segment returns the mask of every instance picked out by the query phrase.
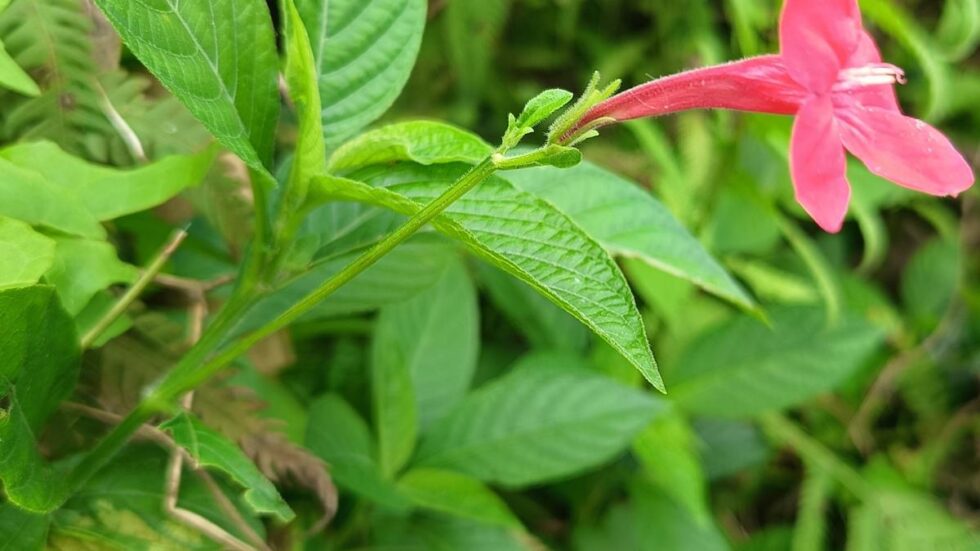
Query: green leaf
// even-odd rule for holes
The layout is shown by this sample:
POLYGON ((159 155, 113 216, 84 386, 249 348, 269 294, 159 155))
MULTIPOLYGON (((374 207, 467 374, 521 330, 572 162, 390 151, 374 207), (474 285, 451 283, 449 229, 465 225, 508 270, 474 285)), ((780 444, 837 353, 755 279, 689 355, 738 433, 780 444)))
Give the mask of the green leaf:
POLYGON ((796 406, 821 393, 831 390, 856 371, 882 341, 882 334, 877 328, 862 320, 847 317, 836 325, 829 327, 821 310, 801 307, 772 310, 772 329, 754 319, 743 316, 710 331, 688 347, 671 374, 671 397, 679 407, 691 413, 728 417, 746 417, 796 406))
POLYGON ((50 512, 61 504, 64 487, 64 473, 58 473, 44 462, 37 448, 37 439, 47 419, 72 392, 77 380, 80 361, 80 352, 73 322, 61 305, 53 289, 46 286, 37 286, 0 291, 0 376, 0 396, 4 405, 0 412, 0 473, 6 498, 19 507, 36 512, 50 512))
POLYGON ((396 345, 391 337, 383 333, 386 329, 379 325, 378 331, 382 332, 375 336, 371 366, 371 385, 374 416, 378 439, 378 458, 381 471, 386 478, 391 478, 406 465, 414 449, 418 432, 418 411, 409 363, 412 359, 405 356, 403 350, 394 348, 396 345))
POLYGON ((379 315, 375 338, 375 359, 400 360, 411 375, 411 380, 421 423, 425 427, 441 417, 462 399, 470 385, 477 366, 480 324, 477 292, 464 263, 458 258, 453 258, 447 265, 436 283, 408 300, 383 308, 379 315))
POLYGON ((541 550, 542 546, 527 536, 525 532, 516 530, 444 515, 415 515, 410 517, 384 518, 377 523, 377 546, 386 549, 397 549, 405 551, 523 551, 541 550))
POLYGON ((725 551, 729 549, 721 532, 712 522, 699 521, 682 505, 674 501, 665 493, 643 481, 636 481, 630 489, 632 501, 612 507, 599 526, 579 525, 575 533, 575 551, 585 551, 621 549, 635 551, 725 551))
POLYGON ((412 121, 387 125, 375 130, 367 132, 343 145, 330 158, 328 169, 331 173, 346 174, 367 166, 387 164, 398 161, 410 161, 423 165, 443 164, 457 162, 475 164, 492 154, 493 148, 476 135, 448 124, 428 121, 412 121))
POLYGON ((0 505, 0 532, 3 536, 4 541, 0 542, 0 551, 23 551, 44 550, 50 521, 48 515, 39 515, 24 511, 9 503, 0 505))
POLYGON ((271 19, 266 3, 261 0, 214 0, 207 2, 192 2, 173 0, 95 0, 131 50, 146 66, 224 145, 256 170, 271 166, 274 141, 280 103, 277 88, 278 59, 271 19))
POLYGON ((772 212, 772 207, 769 200, 761 197, 754 183, 741 185, 726 186, 718 191, 704 237, 710 244, 711 250, 720 255, 735 253, 764 254, 771 250, 780 242, 781 234, 777 219, 772 212))
POLYGON ((283 212, 287 218, 294 216, 305 200, 311 178, 326 173, 326 149, 321 118, 322 107, 317 83, 316 66, 310 40, 293 0, 287 0, 283 3, 286 13, 286 54, 285 75, 293 105, 297 114, 299 128, 295 154, 292 160, 288 185, 283 198, 283 212))
MULTIPOLYGON (((619 268, 604 250, 562 213, 543 200, 515 188, 508 182, 499 178, 490 178, 447 209, 433 224, 436 229, 458 239, 479 256, 525 282, 581 321, 632 363, 658 390, 663 388, 633 296, 619 268)), ((462 175, 466 168, 453 165, 432 166, 402 165, 394 167, 377 167, 359 172, 356 176, 370 182, 371 186, 356 181, 326 178, 318 183, 326 196, 342 194, 348 199, 384 206, 405 214, 414 214, 439 195, 462 175)))
POLYGON ((318 71, 324 133, 328 147, 334 148, 381 116, 395 101, 408 79, 420 47, 427 9, 426 0, 298 0, 297 5, 310 37, 318 71))
POLYGON ((527 102, 521 114, 517 119, 516 124, 518 128, 525 129, 529 129, 533 128, 551 116, 567 104, 574 98, 574 94, 568 91, 561 89, 551 89, 542 92, 527 102))
POLYGON ((119 260, 115 248, 107 242, 72 238, 55 238, 56 244, 54 262, 45 275, 45 280, 56 288, 67 311, 73 315, 78 314, 98 292, 114 284, 121 283, 132 283, 138 276, 138 269, 119 260))
MULTIPOLYGON (((134 443, 128 446, 105 468, 95 474, 63 507, 53 514, 49 548, 70 550, 81 549, 124 549, 128 551, 156 551, 166 549, 179 549, 183 551, 221 551, 223 547, 209 539, 199 531, 179 521, 164 510, 168 455, 157 446, 134 443)), ((242 540, 246 538, 239 526, 217 507, 211 489, 196 476, 185 474, 181 480, 178 507, 203 517, 242 540)), ((265 534, 265 528, 260 520, 236 495, 222 477, 214 477, 219 491, 227 497, 253 531, 261 537, 265 534)))
POLYGON ((749 422, 712 418, 701 418, 693 422, 700 448, 703 469, 709 480, 715 480, 729 476, 753 467, 763 465, 769 458, 771 451, 757 426, 749 422))
POLYGON ((105 231, 94 216, 84 206, 84 202, 71 190, 66 190, 48 182, 40 175, 34 172, 22 169, 4 159, 0 159, 0 215, 20 220, 33 225, 42 226, 74 235, 98 239, 105 238, 105 231))
POLYGON ((939 323, 955 296, 960 282, 961 264, 961 254, 958 244, 949 240, 937 238, 924 244, 911 258, 902 276, 901 285, 902 300, 908 311, 908 316, 928 331, 939 323))
POLYGON ((713 522, 699 522, 697 518, 690 514, 687 508, 677 503, 663 492, 644 483, 636 483, 632 492, 635 502, 639 541, 644 542, 644 548, 652 551, 660 549, 710 551, 728 551, 730 548, 721 532, 713 522))
POLYGON ((688 510, 689 514, 701 524, 710 523, 710 512, 707 499, 707 485, 698 454, 696 436, 686 420, 675 414, 659 416, 633 441, 633 450, 643 468, 646 478, 652 482, 663 492, 688 510))
MULTIPOLYGON (((494 305, 510 322, 513 327, 524 335, 532 346, 544 350, 565 351, 577 353, 585 352, 589 339, 588 330, 576 319, 535 291, 532 287, 500 270, 481 262, 477 268, 481 284, 494 305)), ((630 365, 631 373, 638 373, 630 365)))
POLYGON ((586 369, 548 367, 549 362, 559 361, 566 365, 578 365, 574 358, 556 358, 543 355, 526 357, 509 374, 486 385, 468 396, 448 415, 424 433, 416 461, 417 465, 451 469, 488 482, 496 482, 509 486, 525 486, 579 473, 607 461, 627 448, 630 440, 664 408, 662 402, 643 392, 619 384, 586 369))
POLYGON ((755 303, 735 281, 673 217, 654 197, 629 181, 590 163, 585 163, 567 170, 544 167, 508 172, 505 177, 519 187, 540 197, 553 204, 604 246, 613 255, 640 259, 652 266, 692 282, 708 291, 749 310, 756 309, 755 303))
POLYGON ((293 519, 295 515, 279 494, 275 486, 265 477, 239 447, 216 431, 206 426, 186 412, 182 412, 159 426, 161 429, 170 433, 177 444, 187 450, 198 465, 214 468, 223 472, 244 488, 243 498, 257 513, 272 515, 281 521, 287 522, 293 519))
POLYGON ((400 478, 398 485, 402 492, 418 506, 435 511, 488 524, 520 529, 521 524, 499 497, 479 481, 465 475, 445 470, 420 468, 410 471, 400 478))
POLYGON ((21 68, 5 49, 2 41, 0 41, 0 86, 28 96, 38 96, 41 92, 39 88, 32 78, 21 68))
POLYGON ((139 212, 159 205, 174 197, 186 188, 200 184, 213 163, 217 152, 215 148, 210 148, 196 155, 172 156, 137 169, 123 170, 92 164, 67 153, 51 142, 29 142, 11 146, 0 151, 0 157, 19 167, 42 176, 47 183, 57 187, 60 193, 72 193, 97 220, 104 221, 139 212))
MULTIPOLYGON (((408 299, 435 284, 454 255, 453 249, 442 241, 426 236, 419 236, 407 242, 353 280, 310 311, 303 319, 307 321, 368 312, 408 299)), ((325 280, 345 267, 357 257, 359 248, 351 252, 325 259, 312 265, 309 270, 289 281, 262 299, 246 313, 237 330, 239 334, 260 327, 287 309, 325 280)))
POLYGON ((4 260, 0 264, 0 288, 33 285, 48 271, 54 261, 55 249, 55 241, 35 231, 27 223, 0 216, 0 257, 4 260))
POLYGON ((308 448, 329 464, 331 477, 343 488, 364 497, 389 509, 404 510, 410 507, 410 501, 400 493, 395 485, 384 478, 376 461, 374 445, 368 426, 356 411, 339 396, 330 394, 319 397, 311 406, 305 441, 308 448))
POLYGON ((848 550, 861 551, 916 551, 920 550, 975 551, 979 541, 975 533, 965 524, 949 515, 931 496, 904 490, 882 489, 877 492, 873 500, 852 513, 848 550))
POLYGON ((479 341, 479 326, 476 291, 461 261, 457 259, 449 262, 436 284, 408 300, 383 308, 379 315, 372 348, 372 383, 375 417, 379 440, 379 455, 382 472, 390 477, 405 465, 414 449, 419 425, 429 425, 462 399, 476 370, 479 341))

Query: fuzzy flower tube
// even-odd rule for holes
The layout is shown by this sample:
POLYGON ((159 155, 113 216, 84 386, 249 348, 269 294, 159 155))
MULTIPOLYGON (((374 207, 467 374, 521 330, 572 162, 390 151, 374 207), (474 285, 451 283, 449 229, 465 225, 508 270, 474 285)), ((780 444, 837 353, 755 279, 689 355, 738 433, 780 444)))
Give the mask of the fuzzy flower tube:
POLYGON ((974 184, 974 174, 969 164, 944 135, 924 122, 902 115, 893 87, 906 81, 902 69, 883 62, 877 46, 863 26, 857 0, 786 0, 780 22, 781 53, 695 70, 659 79, 626 91, 593 106, 572 130, 609 122, 656 116, 693 109, 726 109, 796 116, 790 150, 791 172, 797 200, 822 229, 832 233, 841 230, 852 192, 846 174, 846 149, 863 161, 872 172, 907 188, 938 196, 958 195, 974 184))

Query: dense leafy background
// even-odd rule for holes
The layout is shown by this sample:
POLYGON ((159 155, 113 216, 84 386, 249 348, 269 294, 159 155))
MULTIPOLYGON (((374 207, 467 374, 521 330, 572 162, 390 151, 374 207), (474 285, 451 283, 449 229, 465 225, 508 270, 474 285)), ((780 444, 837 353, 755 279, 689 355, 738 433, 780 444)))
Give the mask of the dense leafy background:
MULTIPOLYGON (((821 234, 793 202, 787 162, 788 118, 701 112, 613 127, 583 147, 587 162, 572 169, 536 168, 501 174, 285 331, 264 340, 224 375, 197 388, 192 409, 146 429, 61 507, 64 474, 190 346, 203 313, 220 308, 252 236, 253 180, 306 218, 286 225, 285 251, 264 297, 241 317, 236 333, 259 327, 393 229, 488 152, 520 105, 545 88, 581 89, 594 69, 630 84, 691 67, 775 51, 778 0, 330 0, 296 0, 303 25, 256 0, 0 0, 0 549, 221 549, 220 544, 164 507, 175 446, 186 462, 176 505, 256 548, 293 549, 792 551, 976 550, 979 523, 980 205, 975 189, 957 200, 938 200, 902 191, 852 164, 855 201, 842 234, 821 234), (178 227, 190 234, 140 299, 92 343, 83 339, 178 227), (289 63, 277 62, 273 28, 292 20, 281 47, 289 63), (276 93, 276 68, 284 68, 291 95, 283 107, 276 93), (667 384, 665 397, 642 377, 667 384)), ((978 0, 861 0, 866 19, 889 60, 906 68, 911 83, 899 91, 906 110, 943 128, 971 160, 980 156, 980 67, 974 54, 980 33, 978 0)))

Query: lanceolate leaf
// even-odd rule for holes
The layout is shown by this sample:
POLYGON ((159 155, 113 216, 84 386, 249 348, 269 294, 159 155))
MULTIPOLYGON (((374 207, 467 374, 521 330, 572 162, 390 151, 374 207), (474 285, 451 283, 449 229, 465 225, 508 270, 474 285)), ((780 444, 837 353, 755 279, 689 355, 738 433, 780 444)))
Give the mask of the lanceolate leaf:
POLYGON ((379 459, 382 471, 387 476, 392 476, 405 465, 414 449, 420 425, 429 424, 457 403, 466 392, 476 368, 479 333, 476 291, 460 258, 454 258, 446 266, 436 284, 408 300, 383 308, 378 318, 372 347, 371 384, 379 447, 379 459))
POLYGON ((440 512, 489 524, 515 528, 520 528, 520 523, 501 499, 482 483, 465 475, 445 470, 423 468, 413 470, 405 474, 398 482, 399 488, 418 506, 440 512))
POLYGON ((702 524, 709 522, 710 514, 707 498, 707 486, 697 449, 697 438, 689 424, 683 417, 673 413, 658 417, 634 440, 633 451, 643 468, 643 475, 661 491, 688 510, 689 514, 702 524))
POLYGON ((339 396, 330 394, 319 398, 311 404, 305 442, 306 446, 330 465, 331 475, 342 488, 365 497, 390 509, 407 509, 411 504, 398 490, 394 484, 383 477, 375 458, 375 447, 367 424, 353 408, 339 396))
POLYGON ((929 495, 891 488, 882 488, 875 492, 874 498, 851 512, 848 533, 848 550, 863 551, 912 551, 928 549, 955 551, 975 551, 977 547, 977 537, 975 531, 951 515, 929 495))
POLYGON ((642 481, 638 481, 632 491, 638 522, 636 526, 643 551, 656 551, 663 549, 710 551, 729 551, 730 548, 723 534, 710 519, 699 519, 664 492, 642 481))
POLYGON ((424 28, 427 4, 422 0, 297 0, 297 6, 309 33, 318 70, 320 91, 323 105, 323 127, 328 146, 335 147, 381 116, 395 101, 408 79, 419 49, 424 28))
POLYGON ((410 161, 423 165, 442 164, 456 162, 475 164, 491 154, 494 149, 476 135, 448 124, 426 121, 412 121, 389 125, 367 132, 343 145, 330 157, 329 172, 337 174, 349 173, 361 168, 399 161, 410 161))
POLYGON ((37 437, 47 419, 71 393, 77 380, 80 352, 73 322, 61 306, 53 289, 44 285, 0 291, 0 375, 0 395, 3 405, 0 414, 0 474, 6 499, 22 508, 36 512, 50 512, 62 502, 64 473, 58 474, 44 462, 37 448, 37 437))
POLYGON ((384 334, 387 329, 381 325, 375 339, 371 367, 371 384, 375 425, 377 429, 378 441, 378 459, 382 474, 391 479, 408 461, 414 449, 418 431, 418 414, 412 377, 405 351, 395 343, 391 342, 392 336, 384 334))
POLYGON ((756 308, 754 302, 734 280, 653 196, 632 183, 608 171, 590 163, 584 163, 576 167, 567 169, 539 167, 507 173, 503 176, 522 189, 544 198, 570 217, 612 253, 617 256, 637 258, 657 268, 692 282, 710 292, 748 309, 756 308))
POLYGON ((160 426, 162 430, 170 432, 176 443, 187 450, 197 463, 202 466, 215 468, 225 473, 245 489, 244 499, 256 513, 273 515, 282 521, 290 521, 295 515, 279 494, 275 487, 258 469, 239 447, 216 431, 204 425, 184 411, 160 426))
POLYGON ((420 465, 451 469, 485 481, 496 482, 510 486, 525 486, 577 473, 606 461, 626 448, 631 438, 647 424, 664 407, 659 400, 641 391, 621 385, 578 365, 574 357, 559 359, 564 368, 553 368, 555 358, 547 356, 531 356, 518 364, 509 374, 484 386, 468 396, 460 405, 423 435, 416 462, 420 465))
MULTIPOLYGON (((179 549, 183 551, 216 551, 222 547, 197 530, 183 523, 165 510, 166 490, 164 483, 168 468, 168 453, 157 445, 134 442, 128 446, 104 469, 95 474, 61 509, 54 513, 48 547, 63 549, 123 549, 135 551, 149 551, 155 549, 179 549)), ((241 539, 246 538, 238 524, 216 505, 214 495, 199 477, 187 473, 182 477, 179 499, 179 507, 207 519, 241 539)), ((260 518, 249 510, 246 504, 238 502, 236 506, 245 524, 261 537, 266 532, 260 518)), ((235 490, 224 476, 214 477, 218 490, 235 503, 235 490)))
POLYGON ((36 283, 50 267, 54 260, 55 242, 48 237, 35 231, 26 223, 0 216, 0 260, 0 288, 30 285, 36 283))
POLYGON ((298 136, 295 154, 291 166, 288 187, 283 198, 285 213, 295 213, 303 203, 311 178, 326 173, 326 152, 321 121, 321 103, 316 76, 316 68, 310 40, 293 0, 287 0, 284 4, 286 12, 286 63, 285 74, 293 104, 298 118, 298 136))
POLYGON ((821 393, 832 389, 855 371, 880 344, 882 335, 875 327, 862 320, 849 317, 831 328, 818 308, 789 308, 772 311, 772 328, 748 317, 738 318, 710 332, 689 347, 672 372, 671 396, 681 408, 692 413, 728 417, 744 417, 795 406, 821 393))
POLYGON ((588 329, 566 312, 546 299, 526 284, 491 266, 481 262, 477 267, 481 285, 492 303, 529 342, 535 349, 584 353, 589 343, 588 329))
MULTIPOLYGON (((460 240, 478 255, 529 284, 539 292, 583 322, 625 357, 657 388, 663 388, 632 293, 618 267, 605 251, 567 217, 548 203, 528 193, 522 192, 501 178, 490 178, 450 207, 433 224, 438 230, 460 240)), ((412 215, 439 195, 467 169, 454 164, 429 167, 404 164, 399 166, 365 169, 354 176, 371 184, 326 177, 316 183, 326 196, 343 196, 348 199, 372 203, 412 215)))
MULTIPOLYGON (((569 217, 615 256, 636 258, 652 266, 692 282, 713 293, 747 309, 756 309, 756 303, 725 270, 677 220, 651 195, 632 183, 591 163, 585 163, 570 169, 543 167, 506 172, 502 176, 522 189, 545 199, 569 217)), ((460 162, 475 164, 491 153, 493 148, 471 133, 445 124, 417 121, 386 126, 366 134, 345 145, 331 158, 330 169, 334 174, 348 175, 357 169, 400 161, 410 161, 424 165, 460 162)))
POLYGON ((561 89, 551 89, 543 92, 529 101, 515 123, 519 129, 532 129, 545 120, 557 112, 571 101, 574 97, 572 93, 561 89))
POLYGON ((417 408, 420 424, 427 425, 443 415, 461 400, 466 393, 477 366, 479 347, 479 314, 476 290, 462 260, 454 257, 446 265, 437 282, 408 300, 385 307, 380 312, 375 333, 373 352, 373 363, 388 365, 383 371, 403 368, 409 375, 414 397, 413 408, 417 408))
POLYGON ((377 542, 381 548, 395 548, 406 551, 526 551, 539 550, 545 548, 525 533, 509 528, 443 515, 416 515, 411 517, 389 518, 382 524, 378 525, 377 542))
POLYGON ((73 315, 79 314, 98 291, 117 283, 131 283, 139 275, 136 268, 119 260, 116 249, 110 244, 104 241, 69 238, 57 238, 54 262, 45 275, 46 281, 55 286, 66 310, 73 315))
POLYGON ((212 148, 195 155, 181 155, 168 157, 141 168, 124 170, 92 164, 67 153, 51 142, 26 142, 0 150, 0 156, 18 167, 29 170, 43 177, 47 182, 77 196, 81 204, 98 220, 105 221, 148 209, 165 202, 187 188, 198 184, 203 180, 215 158, 216 150, 212 148))
POLYGON ((80 197, 70 190, 65 190, 48 182, 40 174, 20 168, 6 160, 0 159, 0 215, 20 220, 33 225, 42 226, 69 234, 99 239, 105 237, 105 231, 95 218, 85 207, 80 197))
POLYGON ((270 165, 279 108, 279 99, 276 85, 278 61, 272 24, 266 3, 261 0, 210 0, 206 2, 171 0, 95 0, 126 43, 150 71, 154 73, 223 144, 257 170, 270 165))
POLYGON ((0 549, 7 551, 45 549, 45 546, 50 519, 47 515, 34 514, 20 509, 10 503, 0 505, 0 532, 4 537, 4 541, 0 545, 0 549))

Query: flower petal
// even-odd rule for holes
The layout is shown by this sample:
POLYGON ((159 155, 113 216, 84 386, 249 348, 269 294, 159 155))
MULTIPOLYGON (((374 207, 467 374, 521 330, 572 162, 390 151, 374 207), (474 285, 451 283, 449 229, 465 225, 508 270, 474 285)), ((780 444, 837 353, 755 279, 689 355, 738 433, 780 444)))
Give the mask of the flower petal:
POLYGON ((790 151, 790 164, 797 200, 820 227, 834 234, 840 230, 847 212, 851 191, 846 176, 846 154, 839 135, 831 98, 827 95, 814 97, 803 105, 798 114, 793 129, 790 151))
POLYGON ((794 114, 808 94, 788 73, 782 58, 777 55, 766 55, 729 63, 696 69, 658 79, 627 90, 596 105, 578 122, 577 129, 603 116, 622 121, 645 117, 654 117, 694 109, 726 109, 777 114, 794 114))
POLYGON ((786 59, 787 67, 794 78, 813 92, 820 93, 828 91, 836 81, 839 72, 844 66, 857 47, 862 26, 857 0, 786 0, 781 17, 780 28, 781 50, 786 59))
MULTIPOLYGON (((876 107, 897 112, 901 111, 895 92, 894 85, 881 85, 877 86, 865 86, 853 88, 842 93, 852 98, 862 105, 870 107, 876 107)), ((858 68, 882 63, 882 57, 873 37, 866 31, 860 30, 858 44, 856 49, 845 64, 845 68, 858 68)))
POLYGON ((838 110, 842 140, 847 149, 862 160, 872 172, 905 187, 937 196, 954 195, 961 193, 973 185, 975 178, 973 171, 969 164, 944 135, 924 122, 889 110, 854 106, 850 109, 838 110))

